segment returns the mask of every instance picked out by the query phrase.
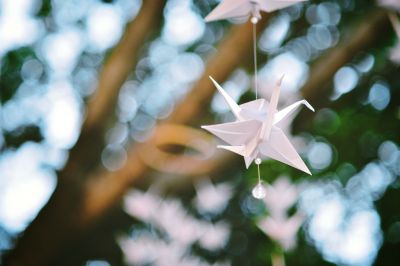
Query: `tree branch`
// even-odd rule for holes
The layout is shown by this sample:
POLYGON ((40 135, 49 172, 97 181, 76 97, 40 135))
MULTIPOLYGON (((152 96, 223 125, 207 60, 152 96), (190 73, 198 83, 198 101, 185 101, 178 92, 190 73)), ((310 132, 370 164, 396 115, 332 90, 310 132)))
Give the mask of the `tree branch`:
MULTIPOLYGON (((66 231, 63 236, 47 237, 40 237, 39 233, 31 235, 26 241, 31 241, 30 245, 23 246, 19 245, 14 253, 13 259, 18 258, 18 254, 29 254, 27 249, 41 240, 50 240, 41 243, 54 244, 59 248, 66 242, 71 240, 72 236, 66 238, 65 234, 76 234, 93 224, 113 206, 118 203, 126 189, 136 180, 147 175, 150 170, 142 161, 140 155, 146 145, 152 145, 153 143, 138 144, 128 152, 128 163, 116 172, 108 172, 92 173, 91 177, 82 191, 75 189, 82 197, 77 200, 76 204, 84 202, 82 208, 76 212, 68 211, 65 216, 76 218, 62 223, 58 231, 53 227, 51 232, 66 231)), ((212 97, 215 91, 212 84, 208 79, 208 75, 212 75, 217 80, 221 82, 227 78, 231 72, 239 66, 243 59, 251 55, 251 24, 234 27, 229 36, 218 47, 218 53, 208 61, 204 75, 194 86, 192 90, 187 96, 176 108, 171 116, 164 123, 188 123, 202 114, 212 97)), ((343 39, 341 43, 316 62, 312 68, 310 79, 302 89, 304 96, 313 103, 321 98, 326 98, 330 89, 324 86, 332 77, 340 67, 350 61, 356 52, 369 48, 386 31, 388 22, 386 17, 381 11, 377 11, 358 27, 351 39, 343 39)), ((39 264, 36 262, 49 262, 53 252, 58 250, 53 248, 49 251, 33 248, 39 255, 32 255, 27 258, 14 260, 10 265, 19 265, 20 261, 24 265, 39 264)), ((100 103, 108 97, 106 92, 99 102, 99 107, 93 107, 93 114, 88 111, 88 121, 98 121, 108 112, 94 111, 104 105, 100 103)), ((222 164, 226 165, 234 156, 226 156, 228 159, 218 160, 222 157, 216 157, 209 162, 217 162, 215 169, 220 168, 222 164)), ((89 122, 84 128, 95 129, 96 122, 89 122)), ((46 219, 41 223, 42 229, 37 231, 43 234, 46 226, 52 224, 45 224, 46 219)), ((266 23, 267 18, 264 18, 258 28, 266 23)), ((50 221, 62 221, 62 218, 47 220, 50 221)), ((62 204, 54 204, 54 208, 62 206, 62 204)), ((60 209, 55 215, 61 215, 60 209)), ((68 194, 60 195, 68 198, 68 194)))
POLYGON ((93 170, 98 164, 101 152, 104 146, 104 134, 114 116, 120 89, 130 73, 134 68, 139 59, 139 53, 146 40, 160 24, 165 0, 154 0, 150 1, 144 1, 140 11, 134 20, 127 25, 125 32, 121 39, 105 62, 99 75, 99 80, 97 90, 88 103, 86 119, 82 127, 79 139, 70 152, 69 159, 66 165, 59 176, 63 178, 76 178, 79 174, 81 179, 89 172, 93 170))
POLYGON ((152 31, 157 28, 161 20, 164 0, 143 1, 141 10, 134 20, 127 25, 124 35, 112 52, 101 70, 97 91, 88 105, 87 118, 83 126, 79 140, 71 151, 66 167, 58 175, 58 183, 56 189, 48 202, 18 240, 15 247, 5 258, 5 265, 52 265, 62 246, 70 241, 77 232, 81 205, 86 174, 97 164, 99 155, 103 146, 104 133, 108 122, 113 113, 121 86, 138 61, 139 51, 152 31))
MULTIPOLYGON (((217 48, 218 53, 208 60, 204 74, 195 84, 193 88, 181 102, 177 106, 171 115, 164 123, 179 123, 184 124, 189 122, 200 116, 206 109, 215 91, 214 86, 207 76, 211 75, 217 80, 221 82, 225 80, 230 74, 234 70, 251 54, 252 44, 252 25, 249 21, 248 23, 234 27, 229 34, 217 48)), ((90 223, 119 201, 128 187, 136 180, 147 175, 150 169, 142 162, 140 154, 145 150, 145 145, 155 145, 149 141, 144 143, 135 145, 135 148, 130 150, 128 154, 128 164, 119 170, 113 173, 106 172, 93 179, 88 183, 84 211, 82 212, 84 223, 90 223)), ((266 15, 259 21, 257 29, 260 33, 270 17, 266 15)))

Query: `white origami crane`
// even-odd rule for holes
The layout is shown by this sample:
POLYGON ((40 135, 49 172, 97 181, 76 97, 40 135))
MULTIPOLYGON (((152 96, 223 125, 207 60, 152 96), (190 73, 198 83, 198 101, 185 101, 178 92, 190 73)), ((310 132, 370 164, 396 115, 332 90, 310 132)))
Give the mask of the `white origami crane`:
POLYGON ((278 126, 280 121, 284 119, 302 104, 306 105, 310 110, 314 111, 313 107, 305 100, 299 101, 285 108, 278 112, 277 107, 282 79, 276 84, 269 103, 264 99, 260 99, 238 105, 211 76, 210 78, 229 106, 236 118, 235 122, 204 126, 202 127, 223 140, 230 145, 219 145, 218 148, 225 149, 243 156, 247 169, 254 160, 259 157, 269 157, 294 167, 311 175, 309 170, 284 133, 278 126))
POLYGON ((256 17, 260 19, 260 11, 270 12, 287 7, 307 0, 223 0, 205 19, 206 23, 207 22, 224 19, 239 17, 243 17, 247 16, 251 14, 256 17))

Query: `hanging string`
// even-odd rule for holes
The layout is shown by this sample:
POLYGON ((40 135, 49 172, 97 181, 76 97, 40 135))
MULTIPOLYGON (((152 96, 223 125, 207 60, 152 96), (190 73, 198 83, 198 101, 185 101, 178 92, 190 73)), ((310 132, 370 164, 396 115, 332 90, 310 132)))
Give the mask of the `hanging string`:
POLYGON ((255 198, 260 199, 264 198, 266 195, 266 191, 261 181, 260 169, 260 165, 262 161, 261 162, 261 158, 256 158, 255 162, 257 166, 258 174, 258 182, 256 186, 252 189, 252 194, 255 198))
POLYGON ((254 75, 255 89, 256 99, 258 99, 258 89, 257 66, 257 48, 256 29, 256 25, 258 21, 258 18, 254 16, 251 19, 251 23, 253 24, 252 29, 253 27, 253 52, 254 70, 254 75))
MULTIPOLYGON (((259 11, 256 5, 254 5, 251 19, 253 34, 253 50, 254 72, 254 81, 256 101, 258 98, 258 78, 257 59, 257 43, 256 28, 256 24, 258 23, 260 16, 259 11)), ((266 192, 261 182, 260 166, 261 162, 261 158, 256 158, 255 162, 257 166, 258 180, 258 184, 253 188, 252 193, 255 198, 260 199, 264 198, 266 193, 266 192)))

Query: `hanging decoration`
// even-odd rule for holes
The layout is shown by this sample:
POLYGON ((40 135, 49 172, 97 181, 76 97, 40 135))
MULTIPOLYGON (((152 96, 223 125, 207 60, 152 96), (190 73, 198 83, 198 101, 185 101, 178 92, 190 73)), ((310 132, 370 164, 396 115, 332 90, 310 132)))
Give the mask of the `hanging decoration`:
MULTIPOLYGON (((215 80, 210 77, 214 84, 229 106, 232 112, 236 118, 235 122, 204 126, 202 127, 223 140, 230 145, 219 145, 218 148, 225 149, 243 156, 247 169, 255 159, 268 157, 282 162, 300 170, 308 174, 311 174, 309 170, 284 133, 279 127, 279 123, 291 114, 302 104, 306 105, 310 110, 314 111, 313 107, 305 100, 299 101, 277 112, 277 106, 279 97, 281 80, 276 85, 269 103, 264 99, 260 99, 248 102, 241 105, 237 104, 215 80)), ((255 164, 259 164, 258 159, 255 164)))
POLYGON ((244 157, 247 169, 254 160, 258 168, 258 183, 252 192, 253 196, 257 198, 264 198, 265 192, 261 180, 259 165, 261 164, 263 158, 271 158, 291 166, 311 175, 311 173, 282 130, 279 126, 280 122, 284 120, 300 106, 303 104, 313 111, 313 107, 305 100, 299 101, 277 112, 277 107, 280 91, 280 87, 283 76, 276 85, 272 94, 270 102, 268 102, 264 99, 259 99, 238 105, 218 83, 211 77, 210 78, 230 108, 236 119, 234 122, 203 126, 201 126, 230 145, 219 145, 218 147, 238 154, 244 157))
POLYGON ((218 90, 225 100, 237 120, 233 122, 213 125, 201 126, 230 145, 219 145, 218 148, 224 149, 238 154, 244 157, 246 168, 250 166, 253 161, 256 163, 258 172, 258 184, 253 188, 252 193, 254 197, 260 199, 265 197, 266 191, 261 181, 260 166, 262 159, 271 158, 291 166, 311 175, 311 173, 287 137, 279 126, 280 122, 293 112, 303 104, 311 110, 314 111, 313 107, 305 100, 299 101, 279 111, 277 109, 283 75, 274 88, 270 101, 263 99, 258 99, 257 61, 256 32, 256 25, 261 18, 260 11, 271 12, 306 0, 223 0, 205 19, 207 22, 222 19, 251 16, 250 20, 253 25, 253 45, 254 67, 255 100, 239 105, 235 102, 223 88, 210 76, 210 78, 218 90))
POLYGON ((252 16, 252 23, 261 18, 260 11, 271 12, 288 7, 297 3, 306 1, 308 0, 223 0, 210 14, 206 16, 205 21, 207 22, 219 20, 224 19, 245 17, 251 14, 252 16))

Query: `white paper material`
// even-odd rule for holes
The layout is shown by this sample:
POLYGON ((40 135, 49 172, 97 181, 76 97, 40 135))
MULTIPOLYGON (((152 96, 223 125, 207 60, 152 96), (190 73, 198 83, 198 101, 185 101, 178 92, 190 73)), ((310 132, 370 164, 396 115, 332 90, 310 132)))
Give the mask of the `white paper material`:
POLYGON ((394 30, 396 34, 398 39, 395 45, 390 51, 389 56, 390 60, 396 64, 400 64, 400 22, 397 16, 397 14, 389 12, 388 15, 394 30))
POLYGON ((256 15, 254 16, 259 17, 259 11, 271 12, 276 10, 281 9, 306 0, 223 0, 205 19, 206 23, 207 22, 224 19, 232 18, 245 17, 251 14, 256 15))
POLYGON ((311 175, 311 173, 284 133, 278 126, 279 122, 286 119, 298 107, 303 104, 311 110, 314 111, 313 107, 305 100, 299 101, 279 111, 278 112, 277 107, 279 98, 281 79, 275 87, 270 102, 268 102, 264 99, 260 99, 238 105, 212 77, 210 78, 226 101, 236 118, 236 122, 223 123, 221 124, 201 126, 230 145, 221 145, 217 147, 225 149, 243 156, 247 169, 256 157, 265 158, 271 158, 277 160, 300 170, 311 175))

